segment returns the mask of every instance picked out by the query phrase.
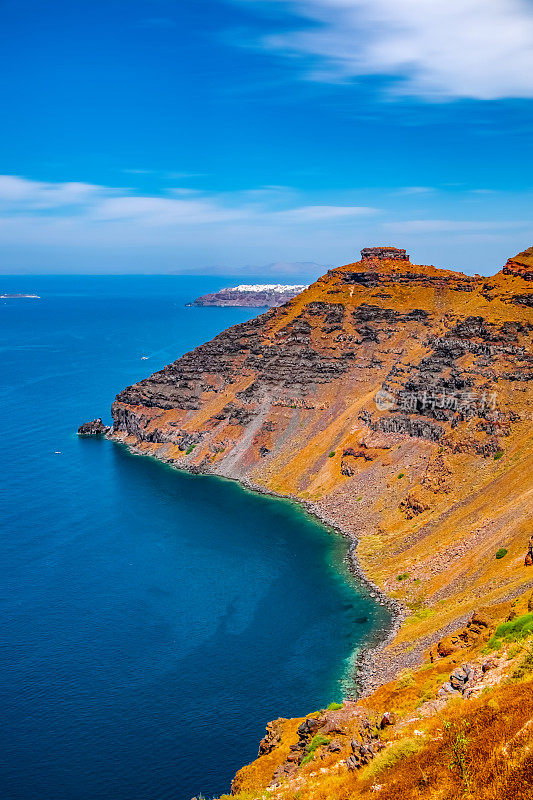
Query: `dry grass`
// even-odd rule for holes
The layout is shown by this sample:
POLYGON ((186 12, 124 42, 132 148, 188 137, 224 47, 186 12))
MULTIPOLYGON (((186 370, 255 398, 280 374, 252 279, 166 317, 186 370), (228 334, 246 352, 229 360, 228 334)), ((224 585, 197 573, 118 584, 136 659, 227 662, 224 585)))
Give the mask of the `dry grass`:
MULTIPOLYGON (((454 666, 453 656, 434 664, 428 664, 414 671, 405 671, 398 681, 383 686, 371 697, 360 703, 380 713, 385 708, 394 709, 404 721, 402 727, 393 726, 380 734, 388 744, 366 768, 351 773, 340 761, 349 754, 348 744, 354 731, 345 731, 343 752, 335 755, 322 748, 311 762, 300 767, 292 784, 292 779, 271 791, 265 792, 275 769, 287 756, 290 743, 296 740, 296 726, 300 720, 286 721, 282 744, 270 754, 259 759, 239 773, 234 788, 243 792, 235 795, 235 800, 261 800, 264 796, 277 800, 452 800, 533 800, 533 671, 529 651, 524 650, 524 656, 515 660, 515 668, 503 682, 474 699, 454 698, 443 710, 421 720, 413 719, 413 711, 425 693, 432 694, 454 666)), ((483 647, 481 643, 468 651, 470 658, 483 647)), ((517 607, 522 608, 525 602, 522 597, 517 607)))
POLYGON ((383 787, 377 796, 368 786, 352 797, 366 797, 367 791, 383 800, 411 800, 440 798, 447 800, 533 800, 533 681, 524 684, 503 686, 493 692, 474 701, 460 703, 459 708, 448 711, 439 728, 433 731, 433 737, 420 752, 395 765, 385 780, 380 776, 383 787))

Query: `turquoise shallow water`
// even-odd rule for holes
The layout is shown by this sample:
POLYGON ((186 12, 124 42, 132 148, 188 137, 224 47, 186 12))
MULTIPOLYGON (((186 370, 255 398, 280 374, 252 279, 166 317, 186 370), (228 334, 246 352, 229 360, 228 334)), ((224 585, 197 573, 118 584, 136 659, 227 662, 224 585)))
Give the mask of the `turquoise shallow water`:
POLYGON ((227 327, 258 313, 250 310, 184 308, 186 300, 227 283, 217 278, 144 277, 48 277, 0 278, 0 292, 38 292, 42 300, 0 301, 2 377, 0 392, 2 564, 0 667, 2 702, 0 795, 6 800, 103 800, 154 800, 158 798, 185 800, 202 791, 208 797, 227 791, 235 770, 254 757, 268 719, 299 715, 339 698, 352 652, 388 622, 388 614, 351 581, 343 565, 347 545, 287 501, 256 495, 226 480, 184 474, 104 440, 79 439, 74 432, 80 422, 106 413, 116 392, 227 327))

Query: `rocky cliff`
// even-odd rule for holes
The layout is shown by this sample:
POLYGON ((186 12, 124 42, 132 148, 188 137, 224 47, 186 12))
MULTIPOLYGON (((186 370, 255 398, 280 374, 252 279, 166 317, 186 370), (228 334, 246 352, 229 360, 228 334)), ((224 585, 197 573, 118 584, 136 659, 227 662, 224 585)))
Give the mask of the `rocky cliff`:
POLYGON ((509 260, 500 272, 488 279, 411 263, 405 251, 389 248, 366 248, 358 262, 333 269, 285 305, 228 330, 148 378, 120 392, 113 406, 113 438, 186 469, 220 474, 308 502, 315 512, 358 541, 357 555, 364 573, 403 609, 403 620, 393 639, 368 669, 367 692, 403 669, 419 665, 426 650, 462 627, 482 601, 487 607, 509 602, 533 585, 533 569, 527 562, 533 506, 533 442, 531 377, 533 373, 533 247, 509 260))

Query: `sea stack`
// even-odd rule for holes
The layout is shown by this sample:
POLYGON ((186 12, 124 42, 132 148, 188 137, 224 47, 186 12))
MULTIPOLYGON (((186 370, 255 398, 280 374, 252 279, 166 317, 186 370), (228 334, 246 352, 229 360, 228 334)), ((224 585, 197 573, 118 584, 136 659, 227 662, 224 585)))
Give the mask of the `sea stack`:
POLYGON ((105 435, 110 432, 111 428, 103 423, 102 418, 98 418, 82 424, 78 429, 78 434, 82 436, 96 436, 105 435))

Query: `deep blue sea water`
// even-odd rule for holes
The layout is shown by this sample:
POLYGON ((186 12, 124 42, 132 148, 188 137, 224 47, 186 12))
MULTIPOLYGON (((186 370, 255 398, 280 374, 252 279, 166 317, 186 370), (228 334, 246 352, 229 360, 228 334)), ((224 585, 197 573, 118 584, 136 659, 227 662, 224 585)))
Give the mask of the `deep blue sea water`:
POLYGON ((268 719, 300 715, 340 698, 352 652, 388 621, 387 613, 352 582, 343 564, 347 545, 289 502, 249 493, 233 482, 184 474, 104 440, 79 439, 74 431, 81 422, 102 415, 109 421, 109 408, 116 392, 226 328, 258 313, 252 310, 184 308, 187 300, 228 283, 221 278, 141 277, 0 277, 0 292, 37 292, 43 299, 0 301, 0 431, 2 470, 0 491, 2 572, 0 661, 2 705, 0 728, 0 795, 3 800, 186 800, 202 791, 207 797, 226 791, 237 768, 254 758, 268 719))

